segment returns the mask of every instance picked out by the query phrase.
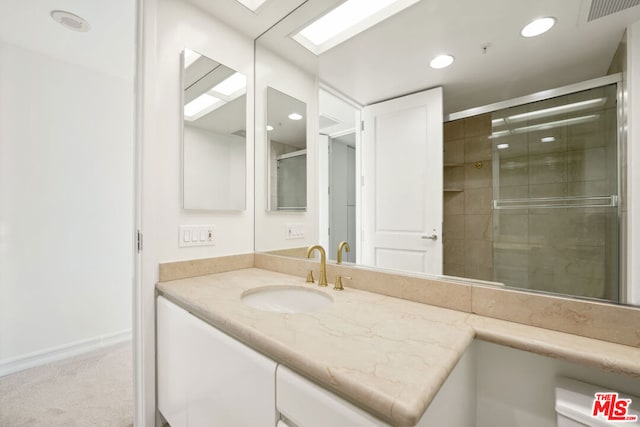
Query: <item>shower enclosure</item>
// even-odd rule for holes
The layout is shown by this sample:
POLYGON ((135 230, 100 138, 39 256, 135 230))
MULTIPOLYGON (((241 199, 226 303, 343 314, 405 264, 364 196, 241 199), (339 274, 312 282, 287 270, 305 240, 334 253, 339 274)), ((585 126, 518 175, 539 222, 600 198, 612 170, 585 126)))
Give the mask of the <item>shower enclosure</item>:
MULTIPOLYGON (((483 203, 490 201, 486 214, 488 224, 485 245, 493 251, 487 259, 483 277, 464 276, 496 281, 509 286, 620 302, 619 255, 619 167, 617 88, 616 83, 570 93, 565 92, 555 97, 491 111, 482 115, 488 133, 486 137, 487 159, 461 168, 465 173, 464 185, 455 185, 467 193, 464 202, 474 203, 473 193, 480 185, 472 179, 482 174, 475 169, 485 167, 486 188, 483 203)), ((467 215, 462 223, 468 228, 479 222, 473 220, 474 215, 467 215)), ((455 175, 455 171, 445 163, 445 191, 448 177, 455 175)), ((448 193, 445 193, 445 224, 454 217, 446 215, 448 193)), ((471 229, 464 229, 465 236, 482 234, 471 229)), ((477 137, 464 143, 467 151, 477 137)), ((445 268, 447 261, 447 238, 445 234, 445 268)), ((472 250, 474 241, 464 241, 472 250)), ((466 273, 476 271, 465 265, 466 273)), ((445 140, 445 162, 447 157, 447 144, 445 140)))

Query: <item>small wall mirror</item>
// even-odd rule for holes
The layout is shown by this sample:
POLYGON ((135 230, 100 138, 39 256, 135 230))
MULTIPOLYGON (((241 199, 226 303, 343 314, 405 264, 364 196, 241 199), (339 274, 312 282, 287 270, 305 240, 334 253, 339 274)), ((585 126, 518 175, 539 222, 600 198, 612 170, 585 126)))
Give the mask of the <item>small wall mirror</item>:
POLYGON ((306 211, 307 201, 307 114, 305 103, 268 86, 267 91, 267 133, 268 191, 269 211, 306 211))
POLYGON ((246 89, 247 81, 246 76, 201 54, 186 48, 182 53, 183 114, 183 208, 198 210, 245 210, 246 204, 246 117, 247 104, 246 89))

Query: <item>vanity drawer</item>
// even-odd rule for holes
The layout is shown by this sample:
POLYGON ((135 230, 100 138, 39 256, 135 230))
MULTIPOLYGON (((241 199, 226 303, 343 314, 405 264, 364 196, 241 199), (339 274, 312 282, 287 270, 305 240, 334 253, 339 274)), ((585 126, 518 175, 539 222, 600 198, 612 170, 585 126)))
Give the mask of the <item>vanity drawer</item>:
POLYGON ((276 376, 276 405, 279 412, 298 427, 322 427, 389 426, 361 409, 295 373, 282 365, 278 365, 276 376))

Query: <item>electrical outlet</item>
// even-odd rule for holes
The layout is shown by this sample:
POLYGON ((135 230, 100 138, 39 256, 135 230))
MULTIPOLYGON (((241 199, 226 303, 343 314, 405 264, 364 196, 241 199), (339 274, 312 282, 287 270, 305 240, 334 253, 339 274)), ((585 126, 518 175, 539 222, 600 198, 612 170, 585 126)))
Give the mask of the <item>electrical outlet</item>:
POLYGON ((290 240, 291 239, 303 239, 305 236, 305 224, 301 223, 286 224, 286 239, 290 240))
POLYGON ((179 247, 208 246, 215 246, 215 225, 185 225, 179 227, 179 247))

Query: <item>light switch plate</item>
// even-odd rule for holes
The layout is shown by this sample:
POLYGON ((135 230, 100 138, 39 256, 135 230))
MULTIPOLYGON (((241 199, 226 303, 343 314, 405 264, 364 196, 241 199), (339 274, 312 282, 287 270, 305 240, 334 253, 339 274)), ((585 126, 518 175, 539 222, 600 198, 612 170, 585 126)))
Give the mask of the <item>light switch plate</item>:
POLYGON ((179 236, 178 241, 180 247, 209 246, 215 246, 215 240, 216 234, 214 225, 184 225, 179 227, 179 236))
POLYGON ((294 239, 303 239, 305 236, 305 223, 291 223, 286 225, 286 234, 285 238, 289 240, 294 239))

